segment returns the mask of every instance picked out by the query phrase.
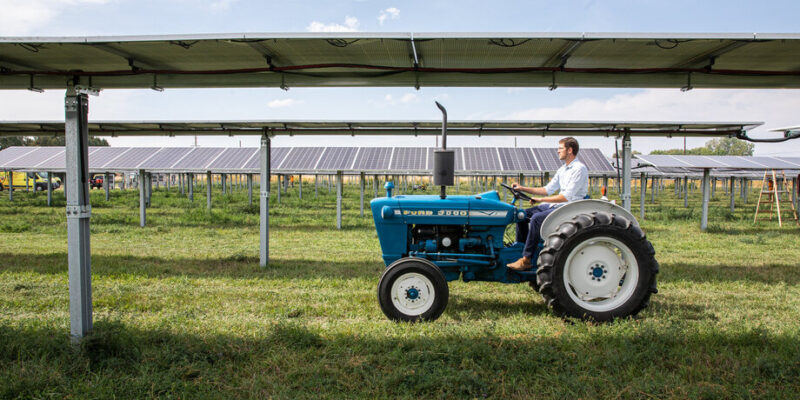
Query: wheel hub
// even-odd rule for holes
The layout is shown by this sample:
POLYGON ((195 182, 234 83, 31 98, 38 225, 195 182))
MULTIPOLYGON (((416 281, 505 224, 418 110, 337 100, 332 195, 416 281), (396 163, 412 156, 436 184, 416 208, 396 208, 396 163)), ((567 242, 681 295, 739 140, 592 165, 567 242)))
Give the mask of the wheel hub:
POLYGON ((602 263, 598 261, 590 264, 589 268, 588 266, 590 276, 593 281, 601 281, 607 278, 608 271, 608 267, 602 263))
POLYGON ((411 287, 406 290, 406 297, 411 300, 414 301, 419 298, 419 290, 415 287, 411 287))

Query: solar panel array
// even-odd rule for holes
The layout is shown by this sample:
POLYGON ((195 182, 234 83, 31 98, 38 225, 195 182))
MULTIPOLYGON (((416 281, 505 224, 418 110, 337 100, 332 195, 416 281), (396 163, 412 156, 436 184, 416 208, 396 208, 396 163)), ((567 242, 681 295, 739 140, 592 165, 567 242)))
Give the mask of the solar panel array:
POLYGON ((690 155, 636 155, 639 159, 658 168, 686 168, 703 169, 707 168, 714 169, 754 169, 758 170, 771 169, 800 169, 800 163, 797 159, 789 158, 766 157, 760 156, 753 157, 737 156, 712 156, 690 155))
MULTIPOLYGON (((271 149, 270 165, 273 172, 332 172, 336 171, 394 173, 428 173, 432 167, 435 148, 415 147, 279 147, 271 149)), ((149 171, 216 172, 258 172, 260 156, 258 148, 98 147, 89 147, 89 168, 94 171, 120 171, 144 169, 149 171)), ((562 165, 555 148, 510 148, 476 147, 472 148, 451 148, 455 153, 456 171, 471 173, 526 173, 540 171, 554 171, 562 165)), ((63 171, 65 166, 65 152, 63 147, 12 147, 0 151, 0 169, 63 171)), ((590 172, 595 174, 615 172, 613 168, 598 149, 582 149, 578 157, 586 164, 590 172)))

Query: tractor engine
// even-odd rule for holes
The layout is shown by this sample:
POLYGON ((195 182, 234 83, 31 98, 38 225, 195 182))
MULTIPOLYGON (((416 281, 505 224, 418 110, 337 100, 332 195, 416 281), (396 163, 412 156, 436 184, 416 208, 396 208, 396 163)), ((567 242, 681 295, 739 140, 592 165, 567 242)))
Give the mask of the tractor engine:
POLYGON ((462 239, 467 238, 467 230, 465 226, 457 225, 428 225, 420 224, 412 227, 411 242, 411 248, 415 250, 423 250, 429 252, 444 252, 448 253, 457 252, 462 239))

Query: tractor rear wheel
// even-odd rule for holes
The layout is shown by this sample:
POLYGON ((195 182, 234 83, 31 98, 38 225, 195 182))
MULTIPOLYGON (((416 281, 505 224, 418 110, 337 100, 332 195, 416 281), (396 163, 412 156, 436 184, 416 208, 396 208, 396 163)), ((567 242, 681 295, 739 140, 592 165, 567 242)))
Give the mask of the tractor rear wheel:
POLYGON ((418 258, 403 258, 396 261, 387 267, 380 279, 378 287, 378 298, 380 306, 385 315, 391 320, 415 322, 423 320, 435 320, 442 314, 448 302, 449 292, 447 282, 443 274, 436 265, 427 260, 418 258))
POLYGON ((598 321, 605 321, 632 316, 648 306, 651 294, 656 293, 656 276, 659 266, 654 257, 655 251, 642 230, 626 218, 615 214, 600 212, 580 214, 562 224, 546 238, 544 246, 538 258, 537 283, 547 305, 559 315, 598 321))

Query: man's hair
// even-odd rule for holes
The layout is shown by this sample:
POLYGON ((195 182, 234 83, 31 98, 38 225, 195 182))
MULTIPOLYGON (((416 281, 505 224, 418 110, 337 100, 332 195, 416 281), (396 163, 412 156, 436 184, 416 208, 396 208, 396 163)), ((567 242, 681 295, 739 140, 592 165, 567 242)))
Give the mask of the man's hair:
POLYGON ((578 142, 575 138, 571 137, 567 137, 560 140, 558 144, 564 144, 566 150, 567 149, 571 148, 573 150, 572 153, 573 155, 577 156, 579 150, 579 146, 578 142))

